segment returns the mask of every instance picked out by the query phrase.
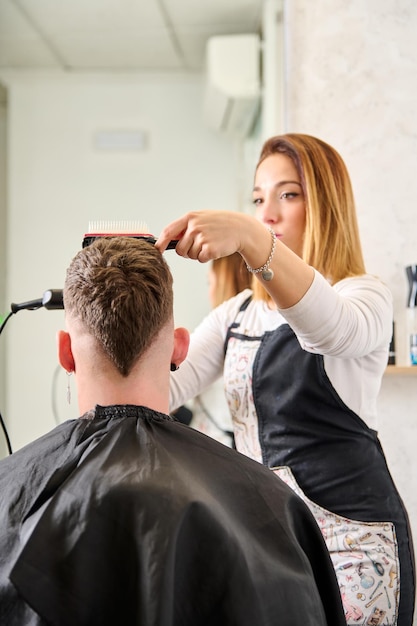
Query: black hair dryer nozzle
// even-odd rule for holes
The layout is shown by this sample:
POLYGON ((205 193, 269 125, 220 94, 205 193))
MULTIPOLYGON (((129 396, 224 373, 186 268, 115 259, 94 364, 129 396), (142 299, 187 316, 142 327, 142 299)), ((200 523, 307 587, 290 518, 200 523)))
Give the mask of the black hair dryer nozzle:
POLYGON ((16 313, 21 310, 36 310, 43 307, 49 310, 56 310, 64 308, 63 299, 63 289, 52 289, 44 292, 43 297, 38 299, 20 303, 11 303, 11 309, 12 313, 16 313))

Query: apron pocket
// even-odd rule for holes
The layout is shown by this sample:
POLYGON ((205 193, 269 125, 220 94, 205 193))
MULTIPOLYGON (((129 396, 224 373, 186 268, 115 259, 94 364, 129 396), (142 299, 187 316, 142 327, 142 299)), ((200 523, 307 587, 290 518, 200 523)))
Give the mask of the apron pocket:
POLYGON ((399 597, 399 562, 395 528, 391 522, 363 522, 343 517, 333 513, 311 501, 304 493, 296 481, 290 467, 283 467, 270 468, 285 483, 304 501, 314 516, 322 533, 333 563, 341 593, 347 625, 379 626, 396 625, 399 597))

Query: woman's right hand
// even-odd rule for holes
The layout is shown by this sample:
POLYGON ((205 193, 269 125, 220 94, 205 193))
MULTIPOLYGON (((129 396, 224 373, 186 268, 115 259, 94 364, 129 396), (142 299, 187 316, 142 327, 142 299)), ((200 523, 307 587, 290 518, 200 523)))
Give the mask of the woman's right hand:
POLYGON ((253 223, 261 229, 266 230, 254 217, 240 213, 228 211, 207 211, 190 212, 166 226, 161 233, 155 245, 162 253, 167 247, 168 243, 172 240, 179 240, 176 249, 177 254, 186 258, 195 259, 203 263, 238 252, 243 250, 253 231, 253 223))
MULTIPOLYGON (((271 253, 271 234, 265 225, 252 216, 243 213, 222 211, 201 211, 187 213, 164 228, 155 245, 162 253, 171 240, 177 240, 176 253, 186 258, 195 259, 202 263, 239 252, 251 268, 261 268, 267 261, 271 253)), ((301 299, 312 283, 314 276, 313 268, 309 266, 283 243, 277 240, 276 249, 268 266, 273 276, 270 280, 264 282, 261 271, 255 274, 280 309, 291 307, 301 299)))

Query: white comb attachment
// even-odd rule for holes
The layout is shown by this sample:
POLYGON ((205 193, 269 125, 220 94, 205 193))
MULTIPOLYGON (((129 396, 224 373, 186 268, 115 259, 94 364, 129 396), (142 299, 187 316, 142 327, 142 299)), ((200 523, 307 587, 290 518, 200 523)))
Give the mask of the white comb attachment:
POLYGON ((120 221, 114 220, 108 221, 88 221, 88 230, 87 235, 129 235, 136 236, 141 235, 152 236, 149 232, 148 226, 146 222, 138 220, 124 220, 120 221))

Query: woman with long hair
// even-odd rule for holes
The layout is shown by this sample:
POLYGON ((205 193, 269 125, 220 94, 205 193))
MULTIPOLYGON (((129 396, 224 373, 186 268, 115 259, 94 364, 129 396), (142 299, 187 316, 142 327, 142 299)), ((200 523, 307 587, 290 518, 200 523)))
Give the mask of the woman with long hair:
POLYGON ((347 168, 337 151, 322 140, 308 135, 292 133, 268 139, 262 149, 254 176, 253 199, 256 216, 235 212, 212 211, 190 212, 164 228, 156 245, 163 251, 169 240, 178 239, 177 254, 203 263, 239 251, 255 280, 253 291, 245 291, 214 309, 193 333, 188 359, 171 379, 171 405, 177 406, 223 375, 226 395, 233 419, 236 449, 269 467, 288 483, 311 508, 324 536, 336 570, 348 624, 375 624, 411 626, 414 607, 415 587, 414 555, 407 513, 390 474, 377 433, 376 402, 387 361, 392 328, 392 296, 381 280, 365 271, 352 188, 347 168))

